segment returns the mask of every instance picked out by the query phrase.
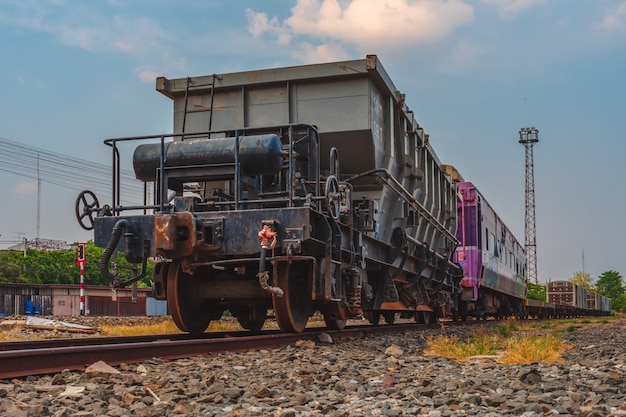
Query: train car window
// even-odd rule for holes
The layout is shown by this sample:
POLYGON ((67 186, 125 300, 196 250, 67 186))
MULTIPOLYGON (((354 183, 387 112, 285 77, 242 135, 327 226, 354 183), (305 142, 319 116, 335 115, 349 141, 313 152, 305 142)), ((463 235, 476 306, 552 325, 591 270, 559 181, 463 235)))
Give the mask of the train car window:
POLYGON ((488 239, 489 233, 488 228, 485 228, 485 249, 487 252, 489 251, 491 246, 490 244, 489 237, 488 239))
POLYGON ((495 236, 493 233, 490 233, 489 236, 489 248, 492 248, 493 252, 492 251, 493 255, 498 256, 498 252, 496 243, 495 236))

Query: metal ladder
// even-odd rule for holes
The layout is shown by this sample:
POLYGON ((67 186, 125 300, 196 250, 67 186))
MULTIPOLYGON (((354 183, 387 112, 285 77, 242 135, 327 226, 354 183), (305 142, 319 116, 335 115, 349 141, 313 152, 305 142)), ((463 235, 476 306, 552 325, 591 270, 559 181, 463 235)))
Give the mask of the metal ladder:
MULTIPOLYGON (((201 84, 193 86, 195 87, 202 87, 211 86, 211 94, 210 105, 208 109, 204 108, 192 110, 188 110, 189 94, 191 87, 192 89, 191 83, 192 77, 186 77, 185 98, 184 113, 183 117, 182 130, 182 134, 181 139, 184 140, 184 136, 186 125, 187 113, 209 112, 209 118, 208 129, 209 133, 212 128, 212 120, 214 104, 214 95, 215 81, 222 78, 217 74, 213 74, 211 83, 207 84, 201 84)), ((209 136, 210 139, 210 132, 209 136)))

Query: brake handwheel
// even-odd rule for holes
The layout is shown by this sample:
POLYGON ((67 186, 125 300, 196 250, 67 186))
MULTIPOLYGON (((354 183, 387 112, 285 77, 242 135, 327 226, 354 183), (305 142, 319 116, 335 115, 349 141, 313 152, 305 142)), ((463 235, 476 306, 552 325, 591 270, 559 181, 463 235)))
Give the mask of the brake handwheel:
POLYGON ((334 175, 330 175, 326 181, 325 192, 327 209, 332 218, 336 220, 339 218, 340 212, 340 201, 341 197, 339 189, 339 184, 337 179, 334 175))
POLYGON ((94 226, 94 218, 93 214, 98 212, 99 208, 99 203, 95 194, 92 191, 86 190, 80 193, 76 199, 75 210, 77 220, 81 227, 86 230, 93 230, 94 226))

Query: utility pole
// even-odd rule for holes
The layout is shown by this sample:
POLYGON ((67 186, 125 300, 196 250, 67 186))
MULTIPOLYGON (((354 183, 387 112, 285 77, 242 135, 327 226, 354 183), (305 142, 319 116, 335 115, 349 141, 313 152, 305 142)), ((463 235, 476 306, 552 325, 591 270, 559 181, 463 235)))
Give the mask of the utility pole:
POLYGON ((519 132, 519 143, 525 145, 525 242, 526 264, 527 268, 526 275, 526 281, 538 284, 537 263, 536 238, 535 211, 534 174, 533 149, 533 145, 539 141, 538 136, 538 130, 533 126, 528 128, 522 128, 519 132))
POLYGON ((40 156, 38 151, 37 156, 37 183, 38 187, 37 192, 37 226, 36 245, 36 249, 39 249, 40 235, 40 215, 41 189, 40 166, 40 156))

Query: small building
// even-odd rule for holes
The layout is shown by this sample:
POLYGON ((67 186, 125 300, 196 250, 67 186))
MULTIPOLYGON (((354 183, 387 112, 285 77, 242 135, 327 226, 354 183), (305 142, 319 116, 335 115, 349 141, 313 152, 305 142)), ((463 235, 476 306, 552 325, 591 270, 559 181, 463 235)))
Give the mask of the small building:
MULTIPOLYGON (((0 315, 37 315, 60 316, 80 316, 80 285, 35 285, 0 283, 0 315)), ((85 286, 85 315, 100 316, 130 316, 163 315, 167 314, 167 309, 164 301, 155 300, 151 298, 152 291, 148 288, 138 288, 134 293, 132 288, 113 289, 105 286, 85 286), (150 297, 151 301, 147 302, 150 297)))

